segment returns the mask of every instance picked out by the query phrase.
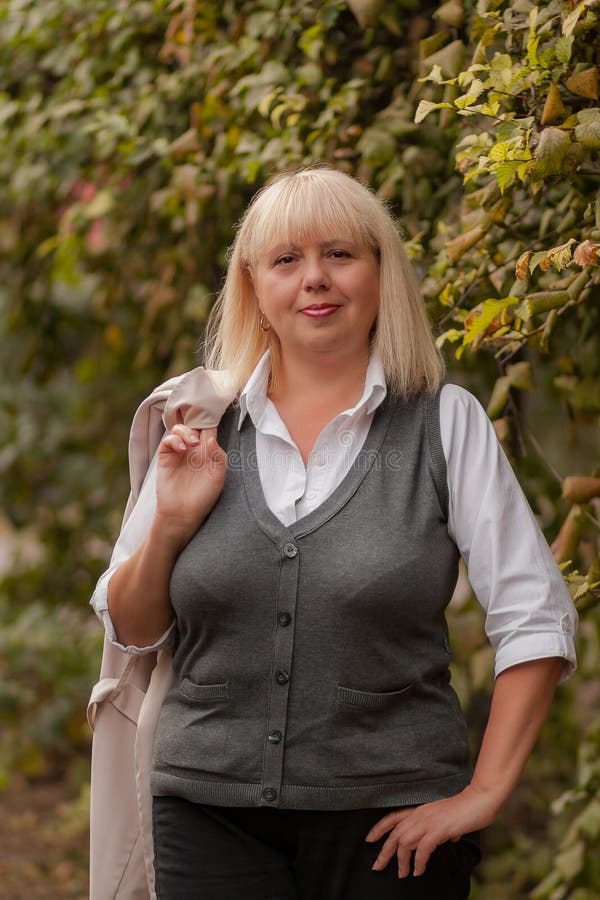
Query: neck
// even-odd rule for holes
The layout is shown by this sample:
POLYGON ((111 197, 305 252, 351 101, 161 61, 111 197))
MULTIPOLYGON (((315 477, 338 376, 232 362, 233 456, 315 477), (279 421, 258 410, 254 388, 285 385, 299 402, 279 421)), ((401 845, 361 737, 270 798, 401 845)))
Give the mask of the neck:
POLYGON ((268 394, 275 403, 284 403, 293 397, 298 401, 305 400, 313 404, 316 400, 319 406, 335 405, 345 408, 356 403, 362 395, 369 358, 368 346, 360 356, 354 354, 344 357, 325 354, 303 355, 299 358, 287 353, 284 357, 277 353, 272 353, 273 375, 273 384, 268 394))

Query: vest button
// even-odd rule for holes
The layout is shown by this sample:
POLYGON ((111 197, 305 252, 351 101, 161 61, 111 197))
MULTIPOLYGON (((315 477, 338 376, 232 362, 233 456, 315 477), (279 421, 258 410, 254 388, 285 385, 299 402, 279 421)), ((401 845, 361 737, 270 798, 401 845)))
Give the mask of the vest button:
POLYGON ((296 545, 291 542, 287 542, 283 548, 284 555, 289 558, 293 558, 297 555, 298 551, 296 545))
POLYGON ((271 743, 275 744, 279 744, 282 739, 282 734, 280 730, 275 730, 268 734, 268 739, 271 743))
POLYGON ((280 685, 284 685, 288 683, 289 679, 289 674, 284 671, 278 671, 276 675, 276 680, 280 685))
POLYGON ((287 612, 281 612, 278 616, 278 621, 280 626, 284 627, 290 624, 291 620, 291 615, 287 612))
POLYGON ((265 800, 269 802, 274 802, 277 798, 277 791, 272 788, 267 788, 263 790, 262 795, 265 800))

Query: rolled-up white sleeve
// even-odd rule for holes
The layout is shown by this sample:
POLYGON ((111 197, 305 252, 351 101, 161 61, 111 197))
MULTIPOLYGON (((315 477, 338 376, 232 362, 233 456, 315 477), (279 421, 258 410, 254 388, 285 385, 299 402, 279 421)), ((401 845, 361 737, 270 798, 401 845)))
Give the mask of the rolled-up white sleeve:
POLYGON ((496 675, 514 664, 541 658, 560 657, 565 659, 562 681, 577 668, 574 641, 577 628, 577 614, 564 580, 510 465, 496 437, 493 427, 481 405, 469 392, 456 385, 444 385, 440 400, 440 422, 442 443, 447 465, 449 496, 449 531, 467 566, 469 580, 478 601, 485 612, 485 632, 494 649, 496 675))
POLYGON ((150 646, 140 647, 129 645, 125 646, 117 641, 115 629, 110 616, 108 605, 108 588, 111 577, 118 567, 133 554, 142 542, 148 531, 156 508, 156 480, 158 456, 158 450, 150 464, 137 501, 125 523, 115 545, 108 568, 99 578, 90 602, 105 629, 108 638, 112 644, 121 650, 134 655, 146 654, 159 649, 171 640, 174 622, 158 641, 150 646))

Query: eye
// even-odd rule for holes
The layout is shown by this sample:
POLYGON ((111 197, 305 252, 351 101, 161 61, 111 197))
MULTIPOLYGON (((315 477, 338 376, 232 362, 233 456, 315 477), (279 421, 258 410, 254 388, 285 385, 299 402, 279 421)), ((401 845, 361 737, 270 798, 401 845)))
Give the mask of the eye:
POLYGON ((274 261, 273 266, 285 266, 290 264, 295 261, 295 257, 290 254, 284 254, 279 257, 274 261))
POLYGON ((347 259, 352 258, 352 254, 347 250, 337 248, 330 251, 330 257, 337 259, 347 259))

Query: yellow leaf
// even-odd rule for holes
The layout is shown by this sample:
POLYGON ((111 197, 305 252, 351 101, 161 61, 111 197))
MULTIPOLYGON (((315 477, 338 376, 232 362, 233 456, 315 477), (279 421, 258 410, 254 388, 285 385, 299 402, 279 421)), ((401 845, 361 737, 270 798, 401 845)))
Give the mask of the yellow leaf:
POLYGON ((458 27, 463 23, 465 18, 464 5, 460 0, 448 0, 444 3, 433 13, 434 17, 438 19, 446 25, 453 27, 458 27))
POLYGON ((174 155, 183 155, 192 152, 200 151, 201 147, 198 137, 198 134, 195 128, 191 128, 173 141, 169 146, 169 151, 174 155))
POLYGON ((485 229, 481 224, 446 243, 445 247, 447 255, 452 262, 456 262, 470 249, 478 242, 485 233, 485 229))
POLYGON ((546 127, 541 133, 535 150, 536 166, 536 172, 541 178, 561 174, 563 161, 571 146, 571 141, 569 135, 557 127, 546 127))
POLYGON ((495 383, 486 410, 490 419, 494 420, 502 413, 509 399, 509 390, 510 386, 508 376, 500 376, 495 383))
POLYGON ((600 150, 600 121, 596 120, 579 124, 575 128, 575 138, 585 149, 592 150, 600 150))
POLYGON ((594 66, 578 73, 571 75, 565 82, 566 87, 573 93, 579 96, 591 99, 598 99, 598 69, 594 66))
POLYGON ((452 104, 443 102, 437 103, 426 100, 421 100, 418 105, 414 118, 415 124, 419 124, 432 112, 439 109, 452 109, 452 104))
POLYGON ((463 67, 465 52, 465 46, 460 40, 456 40, 426 58, 422 61, 422 65, 428 70, 435 65, 439 66, 443 74, 447 78, 456 77, 463 67))
POLYGON ((361 27, 366 28, 375 24, 378 15, 383 5, 383 0, 348 0, 348 5, 361 27))
POLYGON ((507 375, 511 387, 520 390, 530 391, 534 390, 533 371, 530 362, 524 361, 508 366, 507 371, 507 375))
POLYGON ((560 91, 556 83, 551 83, 544 106, 540 123, 544 126, 552 123, 558 120, 564 119, 568 112, 562 101, 560 91))
POLYGON ((567 36, 571 35, 574 31, 578 21, 586 6, 585 0, 582 2, 578 3, 576 7, 564 18, 562 29, 564 35, 567 36))
POLYGON ((572 260, 572 245, 577 242, 572 238, 565 243, 551 249, 548 253, 549 262, 559 271, 567 265, 572 260))
POLYGON ((466 333, 463 339, 463 345, 468 345, 473 343, 480 336, 484 336, 487 331, 496 324, 500 325, 498 318, 507 308, 519 302, 519 298, 511 296, 500 300, 492 299, 486 300, 479 304, 470 312, 465 321, 465 327, 466 333))

